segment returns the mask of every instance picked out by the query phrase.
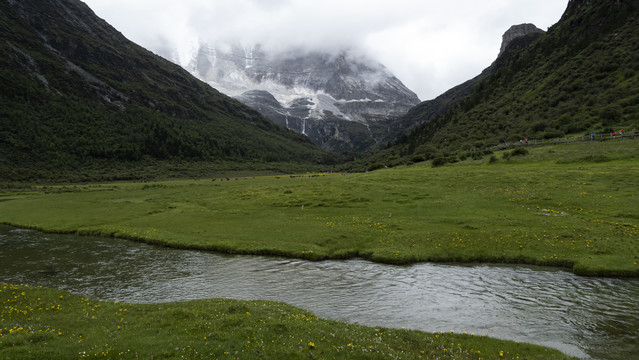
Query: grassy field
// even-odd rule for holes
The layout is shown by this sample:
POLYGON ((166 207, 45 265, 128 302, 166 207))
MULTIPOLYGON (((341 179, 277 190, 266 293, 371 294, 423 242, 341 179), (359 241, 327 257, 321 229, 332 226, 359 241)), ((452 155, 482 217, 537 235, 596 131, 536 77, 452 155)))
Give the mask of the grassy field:
POLYGON ((476 359, 574 359, 554 350, 532 345, 492 339, 478 334, 426 333, 415 331, 369 327, 324 320, 304 311, 281 303, 254 301, 239 301, 220 299, 157 304, 133 304, 99 301, 56 290, 0 284, 0 359, 76 359, 93 358, 144 359, 313 359, 476 359))
POLYGON ((280 255, 314 260, 360 257, 383 263, 440 262, 462 262, 521 263, 566 267, 581 275, 639 276, 639 240, 637 232, 639 217, 639 141, 626 140, 530 148, 526 155, 512 155, 512 151, 482 159, 438 167, 425 163, 367 173, 231 178, 143 183, 120 183, 35 187, 27 192, 4 192, 0 198, 0 222, 52 232, 69 232, 126 238, 182 248, 206 249, 230 253, 280 255))

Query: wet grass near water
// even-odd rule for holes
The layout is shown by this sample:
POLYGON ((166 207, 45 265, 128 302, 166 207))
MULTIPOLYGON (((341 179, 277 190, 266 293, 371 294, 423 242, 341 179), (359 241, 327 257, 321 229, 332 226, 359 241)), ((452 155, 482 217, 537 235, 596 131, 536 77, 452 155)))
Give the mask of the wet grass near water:
POLYGON ((57 290, 0 284, 0 359, 77 359, 100 358, 125 359, 390 359, 573 359, 553 350, 533 345, 491 339, 479 334, 426 333, 401 329, 390 329, 349 324, 321 319, 308 312, 280 303, 257 301, 241 301, 218 299, 156 304, 130 304, 92 299, 57 290))

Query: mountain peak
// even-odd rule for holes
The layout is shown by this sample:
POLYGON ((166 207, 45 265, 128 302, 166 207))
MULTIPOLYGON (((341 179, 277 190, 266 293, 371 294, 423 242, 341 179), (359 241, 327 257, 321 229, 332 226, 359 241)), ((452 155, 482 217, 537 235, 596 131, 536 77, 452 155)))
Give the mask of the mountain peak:
POLYGON ((419 98, 398 79, 382 64, 368 57, 345 50, 335 53, 320 50, 292 49, 282 53, 273 53, 259 45, 251 46, 219 43, 214 45, 202 44, 192 57, 192 61, 185 67, 191 73, 223 93, 232 96, 257 110, 270 119, 292 130, 306 135, 325 149, 338 152, 364 150, 377 142, 377 133, 383 133, 383 123, 393 117, 402 115, 419 102, 419 98))
POLYGON ((535 33, 544 33, 544 31, 540 29, 533 24, 527 23, 523 23, 525 24, 514 25, 505 32, 502 37, 502 43, 499 55, 501 55, 512 41, 520 37, 535 33))

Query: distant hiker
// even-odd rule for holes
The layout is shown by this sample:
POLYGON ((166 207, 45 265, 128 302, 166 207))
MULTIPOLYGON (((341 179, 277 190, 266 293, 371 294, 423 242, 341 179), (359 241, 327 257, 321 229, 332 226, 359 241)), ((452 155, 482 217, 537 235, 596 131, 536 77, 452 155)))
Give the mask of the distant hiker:
POLYGON ((591 140, 594 140, 595 138, 595 132, 593 131, 591 131, 591 140))
POLYGON ((613 128, 612 136, 614 140, 616 137, 616 132, 613 128))
POLYGON ((525 144, 528 144, 528 138, 525 138, 525 144))
POLYGON ((520 145, 523 145, 524 141, 523 143, 523 139, 520 139, 520 145))
POLYGON ((620 135, 623 139, 624 134, 624 130, 622 128, 620 131, 620 135))

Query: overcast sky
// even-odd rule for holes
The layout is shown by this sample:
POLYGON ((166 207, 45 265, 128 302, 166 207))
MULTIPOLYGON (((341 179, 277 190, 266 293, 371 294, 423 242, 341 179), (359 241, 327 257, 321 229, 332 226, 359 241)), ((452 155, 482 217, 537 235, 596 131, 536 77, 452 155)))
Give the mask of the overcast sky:
POLYGON ((245 43, 261 43, 268 49, 282 49, 292 45, 322 50, 349 49, 362 52, 382 63, 423 100, 428 100, 473 77, 491 64, 498 54, 503 33, 513 24, 532 23, 544 30, 556 23, 566 9, 568 0, 336 0, 84 0, 99 17, 103 18, 131 40, 157 53, 165 52, 167 48, 174 48, 183 54, 197 41, 239 40, 245 43))

